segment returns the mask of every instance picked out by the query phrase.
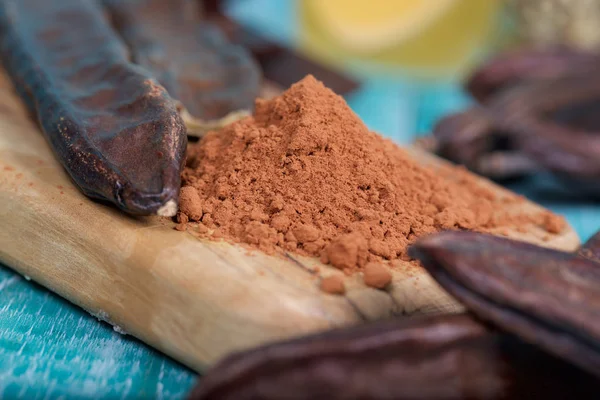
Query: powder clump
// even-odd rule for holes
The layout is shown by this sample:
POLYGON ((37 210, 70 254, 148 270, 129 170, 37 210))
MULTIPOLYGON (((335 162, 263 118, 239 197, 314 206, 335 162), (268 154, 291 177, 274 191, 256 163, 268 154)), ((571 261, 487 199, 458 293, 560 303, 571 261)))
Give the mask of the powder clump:
POLYGON ((392 280, 392 276, 388 268, 383 265, 379 263, 371 262, 365 266, 363 274, 363 278, 364 282, 367 286, 379 289, 385 288, 392 280))
POLYGON ((465 229, 482 231, 536 224, 555 232, 562 226, 554 220, 543 215, 502 212, 508 199, 500 198, 477 182, 475 177, 463 169, 447 166, 425 167, 392 142, 369 130, 344 101, 312 76, 308 76, 278 97, 268 100, 257 99, 254 115, 207 134, 200 142, 189 146, 181 194, 180 212, 191 221, 201 221, 204 237, 216 231, 217 236, 271 253, 279 249, 316 257, 349 274, 362 269, 369 263, 400 259, 405 261, 407 246, 420 236, 446 229, 465 229))
POLYGON ((566 226, 566 222, 563 217, 558 216, 550 213, 548 213, 544 216, 544 220, 543 224, 545 229, 550 233, 556 234, 561 232, 566 226))
POLYGON ((185 216, 185 220, 199 221, 202 217, 203 214, 202 205, 198 191, 193 187, 189 186, 185 186, 181 188, 180 193, 179 208, 181 213, 185 216))
POLYGON ((344 282, 342 277, 337 275, 333 275, 328 277, 323 278, 320 284, 320 289, 327 293, 341 295, 345 293, 345 287, 344 282))
POLYGON ((368 257, 367 243, 363 235, 359 233, 349 233, 337 237, 328 245, 326 253, 323 255, 322 260, 329 263, 335 267, 344 270, 351 270, 356 267, 361 267, 365 265, 368 257))

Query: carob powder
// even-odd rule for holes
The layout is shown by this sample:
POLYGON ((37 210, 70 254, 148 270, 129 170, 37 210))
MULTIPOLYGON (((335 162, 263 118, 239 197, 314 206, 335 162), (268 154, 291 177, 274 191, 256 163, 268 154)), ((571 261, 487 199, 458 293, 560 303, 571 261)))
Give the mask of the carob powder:
MULTIPOLYGON (((415 162, 408 153, 392 142, 369 130, 344 101, 312 76, 308 76, 278 97, 270 100, 257 100, 254 115, 210 133, 198 143, 189 146, 187 163, 183 176, 178 229, 185 229, 187 221, 199 222, 197 231, 200 235, 244 243, 269 253, 281 249, 303 255, 320 257, 322 261, 350 273, 364 269, 368 263, 406 258, 407 246, 419 236, 445 229, 466 229, 484 231, 501 227, 523 229, 527 225, 533 223, 552 231, 560 230, 565 222, 546 212, 530 215, 511 215, 502 212, 508 202, 523 201, 516 196, 502 199, 476 182, 476 178, 460 168, 446 167, 432 169, 415 162)), ((385 286, 386 274, 375 267, 369 276, 375 286, 385 286)), ((335 282, 327 282, 340 291, 335 282)))

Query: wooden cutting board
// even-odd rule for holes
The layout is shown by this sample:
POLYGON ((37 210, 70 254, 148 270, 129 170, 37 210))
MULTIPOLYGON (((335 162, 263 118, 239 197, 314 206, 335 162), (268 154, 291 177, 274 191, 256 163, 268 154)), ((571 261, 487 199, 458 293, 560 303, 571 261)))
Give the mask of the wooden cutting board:
MULTIPOLYGON (((171 222, 155 218, 130 218, 110 207, 90 201, 77 190, 53 156, 44 138, 14 93, 5 75, 0 75, 0 261, 82 307, 97 317, 115 325, 115 329, 133 335, 199 371, 229 352, 279 339, 398 314, 454 312, 462 309, 430 279, 422 269, 408 266, 404 272, 395 271, 392 285, 385 291, 364 287, 359 276, 345 278, 348 291, 345 296, 328 295, 318 289, 319 277, 340 272, 313 259, 284 254, 280 257, 249 253, 244 249, 234 245, 199 240, 190 234, 174 230, 171 222)), ((573 251, 578 245, 577 234, 569 227, 559 234, 548 236, 540 227, 531 226, 527 233, 510 232, 510 236, 556 248, 573 251)), ((443 161, 412 149, 415 158, 423 163, 438 164, 443 161)), ((535 212, 541 208, 531 203, 520 203, 518 211, 535 212)), ((505 197, 514 195, 494 185, 494 189, 505 197)), ((482 179, 482 185, 493 185, 482 179)))

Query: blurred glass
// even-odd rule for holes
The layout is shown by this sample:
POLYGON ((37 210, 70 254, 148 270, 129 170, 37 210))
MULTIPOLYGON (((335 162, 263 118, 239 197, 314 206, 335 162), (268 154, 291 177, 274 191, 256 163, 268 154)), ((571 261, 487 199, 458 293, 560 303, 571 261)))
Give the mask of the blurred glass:
POLYGON ((436 77, 463 75, 479 60, 482 53, 503 40, 504 32, 502 21, 502 2, 497 0, 299 0, 298 4, 299 18, 299 38, 301 49, 308 54, 327 63, 390 72, 408 73, 415 76, 436 77))

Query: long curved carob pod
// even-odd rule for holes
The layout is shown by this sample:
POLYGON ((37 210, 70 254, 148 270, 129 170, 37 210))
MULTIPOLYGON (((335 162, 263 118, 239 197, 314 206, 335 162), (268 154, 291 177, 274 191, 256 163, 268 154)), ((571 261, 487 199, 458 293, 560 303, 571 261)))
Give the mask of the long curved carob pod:
POLYGON ((478 170, 479 166, 478 163, 482 156, 493 149, 495 145, 494 140, 492 122, 480 107, 474 107, 465 111, 450 115, 442 119, 434 128, 433 146, 427 150, 433 151, 443 157, 451 159, 454 162, 464 165, 473 170, 478 170))
POLYGON ((170 95, 180 101, 185 109, 181 112, 188 127, 189 133, 199 135, 210 129, 217 128, 236 119, 246 116, 253 107, 255 98, 259 95, 261 79, 259 67, 247 50, 240 46, 229 43, 225 36, 216 25, 200 19, 200 12, 197 2, 192 0, 102 0, 114 25, 130 48, 135 62, 148 69, 168 91, 170 95))
POLYGON ((122 210, 132 214, 148 214, 175 215, 180 185, 180 176, 187 140, 184 126, 174 102, 163 87, 140 67, 129 62, 127 49, 103 17, 102 9, 92 0, 1 0, 0 5, 0 50, 3 62, 20 94, 38 120, 57 157, 83 192, 90 197, 110 201, 122 210))
POLYGON ((463 164, 480 174, 493 177, 503 177, 545 170, 576 183, 587 192, 600 194, 600 126, 594 126, 599 121, 585 121, 591 112, 580 112, 587 107, 597 107, 600 99, 600 71, 580 75, 566 76, 549 81, 534 82, 517 86, 502 92, 483 106, 476 106, 462 113, 449 116, 441 120, 434 129, 435 151, 442 156, 463 164), (498 140, 503 140, 502 150, 498 145, 498 140))
POLYGON ((562 117, 563 121, 555 120, 552 116, 563 110, 579 105, 585 106, 600 100, 600 71, 592 74, 579 75, 557 79, 550 82, 541 82, 523 86, 507 92, 494 101, 486 110, 496 130, 507 133, 515 142, 518 149, 531 157, 540 165, 552 172, 597 184, 600 179, 600 126, 587 129, 577 126, 577 115, 571 109, 562 117), (569 114, 575 114, 573 119, 569 114))
POLYGON ((494 119, 489 115, 488 110, 481 106, 475 106, 465 111, 450 115, 440 120, 433 129, 433 135, 422 139, 416 144, 425 150, 462 165, 479 174, 495 179, 509 179, 530 174, 544 170, 538 162, 519 148, 517 138, 510 134, 499 129, 494 123, 494 119))
MULTIPOLYGON (((465 305, 469 310, 498 327, 514 334, 600 377, 600 263, 581 256, 540 247, 530 244, 479 233, 454 231, 441 233, 423 238, 410 248, 409 254, 420 261, 441 286, 465 305)), ((595 239, 587 245, 593 251, 598 251, 595 239)))
POLYGON ((597 69, 600 62, 600 55, 594 52, 580 50, 565 46, 554 46, 556 47, 534 49, 530 48, 525 48, 500 54, 479 67, 467 81, 465 85, 466 90, 476 99, 483 103, 492 98, 500 92, 525 81, 552 80, 568 75, 578 74, 597 69))
POLYGON ((244 400, 257 399, 412 399, 523 399, 540 398, 549 399, 590 398, 600 383, 597 379, 574 367, 542 352, 516 338, 490 329, 468 314, 398 319, 331 331, 284 342, 272 344, 229 356, 219 363, 200 379, 198 385, 189 396, 189 400, 228 399, 244 400))
POLYGON ((596 110, 600 109, 600 53, 561 46, 541 49, 530 48, 501 54, 479 68, 466 83, 466 88, 480 103, 465 111, 445 117, 436 124, 432 136, 418 141, 418 145, 445 158, 464 165, 476 173, 496 179, 509 179, 541 172, 552 172, 576 192, 594 196, 600 195, 600 157, 599 144, 600 119, 596 110))

